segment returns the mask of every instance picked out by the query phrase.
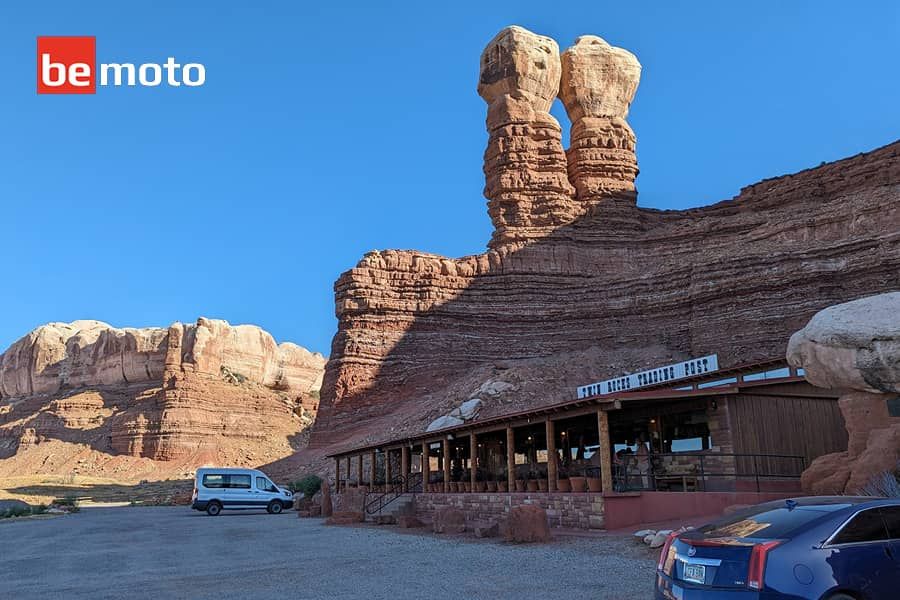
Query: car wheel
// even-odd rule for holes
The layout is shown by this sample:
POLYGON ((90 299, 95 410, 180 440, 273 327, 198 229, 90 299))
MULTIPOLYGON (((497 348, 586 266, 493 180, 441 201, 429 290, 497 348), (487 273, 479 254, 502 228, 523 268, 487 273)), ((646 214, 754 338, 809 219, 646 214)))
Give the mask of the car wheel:
POLYGON ((830 596, 829 595, 827 600, 857 600, 855 597, 844 593, 837 593, 830 596))
POLYGON ((206 511, 208 515, 212 516, 216 516, 220 514, 222 509, 221 503, 217 501, 211 501, 207 506, 206 511))
POLYGON ((279 501, 276 500, 269 503, 267 507, 267 511, 271 514, 280 514, 283 509, 283 504, 279 501))

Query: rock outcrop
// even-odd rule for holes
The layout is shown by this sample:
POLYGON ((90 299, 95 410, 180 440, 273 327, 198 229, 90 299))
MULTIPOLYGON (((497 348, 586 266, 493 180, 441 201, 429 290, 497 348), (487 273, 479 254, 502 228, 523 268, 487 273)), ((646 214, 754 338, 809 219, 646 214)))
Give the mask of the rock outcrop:
MULTIPOLYGON (((276 344, 272 336, 258 327, 246 325, 231 326, 225 321, 201 318, 194 324, 175 323, 168 328, 118 329, 96 320, 46 324, 27 334, 0 356, 0 460, 20 466, 26 452, 49 471, 61 469, 73 455, 86 448, 96 453, 164 461, 219 461, 234 464, 263 464, 292 453, 299 445, 296 440, 315 418, 325 358, 291 343, 276 344)), ((84 462, 104 462, 96 456, 79 458, 84 462)))
POLYGON ((890 416, 888 401, 900 402, 900 291, 860 299, 827 308, 814 315, 807 325, 790 338, 787 354, 790 364, 804 369, 806 379, 817 386, 846 391, 838 400, 848 433, 848 448, 846 452, 834 453, 817 458, 803 473, 802 484, 805 491, 814 494, 856 493, 874 477, 885 471, 893 471, 900 461, 900 416, 890 416))
POLYGON ((370 251, 335 283, 337 329, 323 385, 323 399, 310 442, 312 450, 417 431, 467 398, 483 397, 482 417, 572 398, 576 385, 659 363, 716 352, 723 367, 784 355, 784 342, 815 312, 827 306, 896 287, 900 270, 900 143, 812 169, 750 185, 731 200, 697 209, 664 211, 641 208, 635 203, 635 136, 625 119, 641 73, 636 57, 593 36, 584 36, 560 56, 554 41, 513 26, 497 35, 483 52, 478 92, 487 102, 488 141, 484 159, 485 193, 494 229, 487 253, 455 259, 416 251, 370 251), (558 94, 572 121, 570 149, 563 149, 559 124, 547 111, 558 94), (478 396, 479 386, 495 378, 516 385, 515 393, 478 396))

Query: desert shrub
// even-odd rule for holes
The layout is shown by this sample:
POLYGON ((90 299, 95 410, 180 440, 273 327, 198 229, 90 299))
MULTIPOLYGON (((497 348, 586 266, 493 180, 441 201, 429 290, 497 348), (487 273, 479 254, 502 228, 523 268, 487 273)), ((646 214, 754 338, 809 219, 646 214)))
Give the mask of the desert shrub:
POLYGON ((859 490, 859 494, 865 496, 870 496, 900 498, 900 464, 898 464, 894 471, 886 471, 874 477, 864 486, 859 490))
POLYGON ((290 483, 288 487, 293 493, 302 492, 305 498, 311 498, 321 489, 322 479, 316 475, 311 474, 290 483))
POLYGON ((70 512, 78 512, 80 509, 77 497, 69 495, 62 498, 58 498, 54 500, 53 504, 64 508, 70 512))

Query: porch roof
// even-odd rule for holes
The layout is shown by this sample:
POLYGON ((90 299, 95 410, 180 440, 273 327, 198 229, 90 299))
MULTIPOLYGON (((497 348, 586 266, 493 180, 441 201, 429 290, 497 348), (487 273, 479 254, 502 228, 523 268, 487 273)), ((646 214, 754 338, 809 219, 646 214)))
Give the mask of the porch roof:
POLYGON ((601 410, 615 410, 621 408, 623 404, 644 401, 663 401, 735 394, 745 389, 805 381, 794 368, 788 366, 784 359, 773 359, 766 361, 741 365, 673 382, 680 388, 692 385, 692 389, 676 389, 671 387, 672 383, 651 385, 636 391, 603 394, 582 398, 472 421, 459 425, 403 437, 394 438, 329 454, 327 458, 340 458, 383 449, 390 449, 425 442, 435 442, 449 435, 465 435, 474 430, 480 431, 514 422, 555 415, 594 406, 601 410), (789 368, 789 376, 769 379, 745 380, 743 376, 775 370, 781 368, 789 368), (704 384, 733 378, 737 381, 708 387, 697 387, 704 384))

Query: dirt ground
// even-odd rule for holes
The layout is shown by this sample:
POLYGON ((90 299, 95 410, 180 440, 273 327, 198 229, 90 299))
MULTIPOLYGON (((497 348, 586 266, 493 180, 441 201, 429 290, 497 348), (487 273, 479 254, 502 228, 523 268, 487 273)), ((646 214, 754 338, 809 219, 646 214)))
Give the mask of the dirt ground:
POLYGON ((158 505, 185 504, 189 502, 193 484, 192 480, 172 480, 133 482, 85 476, 71 476, 34 475, 18 477, 0 477, 0 499, 18 499, 34 505, 41 504, 48 504, 57 498, 75 496, 83 506, 100 505, 158 505))

